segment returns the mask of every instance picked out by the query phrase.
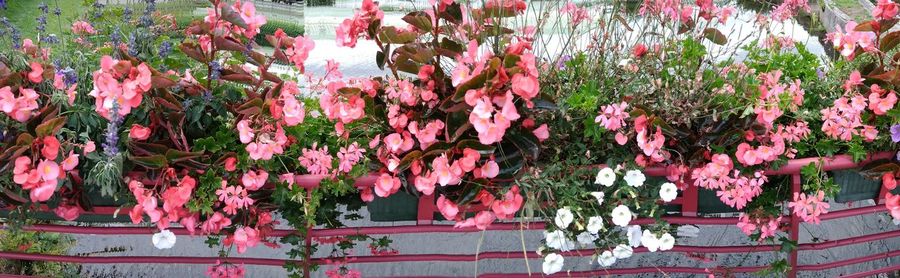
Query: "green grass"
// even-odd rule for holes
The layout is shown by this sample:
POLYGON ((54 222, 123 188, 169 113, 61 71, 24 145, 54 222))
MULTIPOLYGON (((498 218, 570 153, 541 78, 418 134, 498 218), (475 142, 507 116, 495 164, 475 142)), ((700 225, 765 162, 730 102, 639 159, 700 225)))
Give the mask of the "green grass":
POLYGON ((41 2, 45 2, 48 6, 50 10, 47 20, 46 32, 59 34, 70 28, 71 22, 85 11, 86 7, 82 6, 82 0, 47 0, 43 1, 37 0, 16 0, 12 1, 7 1, 7 10, 0 10, 0 17, 8 17, 9 21, 21 30, 23 38, 35 38, 37 34, 37 19, 41 13, 38 7, 41 2), (62 13, 60 18, 53 14, 55 7, 59 7, 62 13))

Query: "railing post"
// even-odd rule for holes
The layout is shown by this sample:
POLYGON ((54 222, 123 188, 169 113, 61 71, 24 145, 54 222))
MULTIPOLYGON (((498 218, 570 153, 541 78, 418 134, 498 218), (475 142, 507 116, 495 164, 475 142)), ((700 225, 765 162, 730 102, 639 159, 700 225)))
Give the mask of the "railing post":
POLYGON ((694 217, 697 216, 698 206, 699 186, 693 185, 693 181, 689 179, 687 188, 683 191, 682 212, 682 216, 694 217))
MULTIPOLYGON (((791 217, 790 220, 790 239, 799 245, 799 231, 800 221, 799 217, 795 214, 789 211, 791 217)), ((790 270, 788 274, 788 278, 796 278, 798 270, 797 271, 798 261, 798 248, 794 248, 789 254, 789 258, 790 270)), ((800 173, 795 173, 791 175, 791 197, 795 193, 799 193, 801 190, 801 177, 800 173)))
POLYGON ((434 219, 435 205, 435 199, 434 194, 421 196, 418 200, 417 215, 417 225, 431 225, 434 219))

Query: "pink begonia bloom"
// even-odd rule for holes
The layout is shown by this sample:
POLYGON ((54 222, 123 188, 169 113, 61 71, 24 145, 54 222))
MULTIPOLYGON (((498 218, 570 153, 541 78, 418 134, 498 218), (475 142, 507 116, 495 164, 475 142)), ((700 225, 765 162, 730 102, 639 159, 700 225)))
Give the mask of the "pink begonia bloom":
POLYGON ((84 146, 83 149, 83 154, 87 154, 95 151, 96 150, 96 146, 94 142, 92 141, 87 141, 84 146))
POLYGON ((204 234, 214 234, 219 233, 222 229, 231 225, 232 223, 230 219, 219 212, 216 212, 206 220, 201 226, 201 232, 204 234))
POLYGON ((95 108, 97 112, 108 119, 110 119, 109 111, 116 106, 119 116, 124 116, 129 114, 132 109, 139 106, 143 98, 143 93, 151 90, 151 72, 149 68, 146 64, 142 63, 136 67, 131 65, 130 61, 122 61, 116 60, 109 56, 103 56, 101 59, 101 69, 93 73, 94 88, 89 94, 95 98, 95 108))
POLYGON ((518 185, 513 185, 508 192, 503 195, 503 199, 497 200, 491 204, 491 208, 494 213, 498 219, 512 219, 516 212, 521 208, 524 201, 524 198, 520 195, 518 185))
POLYGON ((451 165, 446 155, 442 155, 437 157, 432 161, 431 165, 434 177, 441 186, 452 185, 458 184, 461 180, 461 176, 463 175, 463 171, 459 163, 454 163, 451 165))
POLYGON ((617 132, 615 135, 615 140, 617 144, 621 145, 625 145, 627 142, 628 141, 628 137, 624 134, 621 132, 617 132))
POLYGON ((362 4, 360 9, 356 11, 352 19, 344 19, 342 23, 336 28, 336 42, 338 47, 355 47, 357 40, 361 35, 367 37, 366 31, 371 22, 382 19, 384 15, 382 11, 378 8, 378 3, 371 0, 363 0, 362 4))
POLYGON ((260 27, 266 24, 267 21, 265 16, 257 14, 254 4, 250 1, 245 2, 241 5, 240 1, 235 1, 234 9, 238 11, 242 20, 245 22, 248 27, 244 30, 243 34, 248 38, 254 38, 259 31, 260 27))
POLYGON ((814 195, 807 195, 803 193, 794 192, 793 201, 788 203, 788 207, 793 208, 793 213, 799 217, 805 222, 811 222, 809 223, 819 224, 820 222, 819 216, 828 213, 828 209, 831 206, 826 202, 824 202, 825 192, 820 190, 814 195))
POLYGON ((492 178, 496 177, 499 173, 499 165, 493 160, 488 160, 480 169, 480 173, 482 177, 488 178, 492 178))
POLYGON ((296 36, 294 40, 293 46, 285 50, 285 53, 298 69, 302 74, 305 70, 304 64, 308 57, 310 52, 315 48, 315 44, 313 40, 302 36, 296 36))
POLYGON ((237 162, 237 158, 235 157, 229 157, 225 159, 224 164, 224 169, 229 172, 235 171, 236 170, 237 162))
POLYGON ((69 155, 62 161, 61 165, 64 171, 70 171, 74 170, 77 166, 79 162, 79 155, 74 153, 74 151, 70 151, 69 155))
POLYGON ((58 140, 55 136, 47 136, 42 139, 43 145, 41 152, 42 156, 47 159, 54 160, 57 158, 60 146, 60 142, 58 140))
POLYGON ((576 26, 588 18, 588 14, 586 10, 578 7, 574 2, 570 1, 563 6, 559 13, 567 14, 570 18, 572 26, 576 26))
POLYGON ((239 132, 240 141, 245 144, 249 143, 250 142, 254 139, 254 135, 253 131, 254 130, 249 127, 249 121, 245 119, 240 121, 239 121, 237 125, 237 128, 239 132))
POLYGON ((660 127, 657 127, 656 132, 652 135, 652 139, 648 134, 649 130, 648 129, 644 129, 638 132, 636 138, 637 144, 642 151, 644 155, 649 156, 655 156, 661 149, 664 145, 665 141, 665 137, 663 135, 660 127))
POLYGON ((181 218, 182 219, 178 222, 183 226, 187 229, 189 233, 192 237, 195 233, 195 231, 197 226, 197 222, 199 219, 199 214, 197 213, 193 213, 189 215, 181 218))
POLYGON ((435 176, 430 173, 423 173, 423 174, 416 176, 414 181, 414 185, 418 191, 425 195, 429 195, 433 194, 435 188, 436 180, 435 176))
POLYGON ((236 245, 238 254, 245 253, 248 247, 255 247, 261 240, 259 236, 259 231, 253 228, 244 226, 244 227, 236 229, 233 235, 227 238, 224 242, 226 246, 236 245))
POLYGON ((61 218, 67 221, 73 221, 77 219, 80 215, 82 211, 81 207, 75 206, 65 205, 61 205, 54 209, 54 213, 61 218))
POLYGON ((481 154, 477 150, 469 148, 465 148, 463 151, 463 157, 459 159, 460 164, 460 168, 465 172, 470 172, 477 167, 477 163, 481 158, 481 154))
POLYGON ((877 20, 888 20, 893 19, 897 16, 898 12, 898 5, 891 0, 878 0, 875 9, 872 10, 872 16, 877 20))
POLYGON ((281 94, 280 96, 284 104, 282 110, 284 123, 288 126, 295 126, 303 122, 305 117, 305 106, 296 98, 299 93, 299 89, 296 83, 291 81, 286 81, 282 87, 281 94))
POLYGON ((785 0, 778 6, 774 8, 770 14, 772 19, 779 22, 783 22, 793 17, 802 9, 807 12, 810 12, 810 8, 807 0, 785 0))
POLYGON ((497 217, 490 211, 480 211, 474 217, 463 220, 465 221, 458 222, 453 226, 456 228, 475 227, 480 230, 485 230, 497 217))
POLYGON ((130 130, 129 137, 136 140, 141 141, 148 139, 151 133, 151 129, 138 124, 133 124, 130 130))
POLYGON ((72 23, 71 30, 73 34, 79 35, 83 35, 87 34, 92 35, 97 33, 91 24, 87 22, 78 20, 72 23))
POLYGON ((893 173, 885 173, 882 177, 882 183, 883 187, 890 191, 890 190, 894 190, 897 186, 897 181, 893 173))
POLYGON ((43 77, 42 77, 44 70, 43 71, 43 66, 39 63, 35 62, 31 62, 30 64, 31 70, 28 74, 27 76, 29 81, 33 82, 34 83, 39 83, 43 81, 43 77))
POLYGON ((655 15, 662 16, 666 19, 672 19, 679 20, 682 7, 681 1, 675 0, 644 0, 644 1, 639 10, 639 14, 643 16, 650 15, 655 15))
POLYGON ((437 136, 443 132, 445 125, 442 120, 435 120, 425 125, 424 129, 417 129, 417 127, 411 123, 410 126, 410 132, 419 140, 420 146, 423 150, 428 148, 432 144, 437 141, 437 136))
POLYGON ((455 220, 459 212, 459 207, 453 202, 449 200, 443 195, 440 195, 437 200, 436 205, 438 209, 442 215, 446 220, 455 220))
MULTIPOLYGON (((879 115, 886 115, 887 111, 892 109, 896 103, 898 98, 895 92, 893 91, 888 92, 886 96, 882 98, 879 93, 874 92, 874 90, 869 96, 869 109, 873 111, 874 114, 879 115)), ((873 87, 878 85, 872 84, 873 87)))
POLYGON ((376 179, 375 186, 375 194, 380 197, 387 197, 395 193, 399 190, 401 183, 399 179, 386 173, 384 173, 376 179))
POLYGON ((864 50, 869 51, 874 49, 875 33, 868 31, 855 31, 857 24, 856 22, 851 20, 846 25, 842 33, 840 26, 837 26, 837 32, 827 34, 827 38, 831 41, 835 49, 838 49, 842 56, 843 56, 850 60, 854 59, 856 47, 858 46, 864 50))
POLYGON ((542 124, 542 125, 537 128, 538 129, 533 130, 533 134, 537 137, 540 142, 542 142, 549 138, 549 132, 547 124, 542 124))
POLYGON ((888 192, 885 197, 885 205, 887 208, 890 215, 896 220, 900 220, 900 194, 894 196, 892 193, 888 192))
POLYGON ((38 164, 37 168, 42 179, 46 181, 55 181, 60 176, 61 170, 58 164, 51 160, 43 160, 38 164))
POLYGON ((251 191, 255 191, 261 188, 265 185, 269 175, 265 170, 261 169, 255 172, 251 171, 244 173, 241 180, 243 185, 247 190, 251 191))
POLYGON ((862 85, 865 79, 861 77, 861 73, 857 70, 854 70, 849 76, 847 80, 844 82, 843 87, 845 91, 845 92, 849 93, 854 90, 857 85, 862 85))
POLYGON ((311 149, 304 148, 302 151, 302 156, 298 158, 300 165, 306 168, 309 173, 315 175, 326 175, 331 171, 333 158, 328 151, 328 146, 324 146, 323 148, 317 148, 317 143, 314 143, 311 149))
POLYGON ((11 87, 0 87, 0 109, 9 116, 20 122, 24 122, 28 120, 39 106, 38 101, 39 95, 32 89, 23 87, 19 87, 19 92, 20 96, 16 97, 12 92, 11 87))

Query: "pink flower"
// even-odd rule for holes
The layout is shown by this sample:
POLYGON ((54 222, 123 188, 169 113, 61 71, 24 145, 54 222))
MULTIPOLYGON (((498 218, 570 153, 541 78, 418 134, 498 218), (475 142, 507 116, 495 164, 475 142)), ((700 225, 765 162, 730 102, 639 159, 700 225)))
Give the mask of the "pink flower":
POLYGON ((42 183, 37 187, 32 189, 29 194, 31 201, 36 203, 39 202, 43 202, 49 200, 54 192, 57 186, 57 180, 49 180, 42 183))
POLYGON ((151 131, 152 133, 151 129, 138 124, 133 124, 130 130, 129 137, 136 140, 141 141, 145 140, 149 138, 151 131))
POLYGON ((788 207, 793 208, 794 215, 795 214, 806 222, 809 222, 819 224, 820 222, 819 216, 823 214, 827 214, 830 206, 828 203, 823 201, 824 199, 825 192, 820 190, 814 195, 807 196, 805 193, 794 193, 793 201, 788 203, 788 207))
POLYGON ((216 212, 206 220, 201 226, 201 230, 203 234, 213 234, 218 233, 224 228, 231 225, 231 221, 230 218, 226 217, 222 214, 218 212, 216 212))
POLYGON ((493 160, 488 160, 480 169, 480 175, 486 178, 492 178, 496 177, 499 173, 499 165, 493 160))
POLYGON ((44 158, 48 159, 53 160, 57 158, 60 146, 58 139, 54 136, 47 136, 43 138, 43 146, 41 150, 41 154, 42 154, 44 158))
MULTIPOLYGON (((897 101, 897 95, 892 91, 888 92, 884 98, 880 98, 880 94, 873 91, 869 96, 869 109, 873 111, 874 114, 879 115, 883 115, 887 113, 887 111, 893 108, 897 101)), ((873 85, 873 87, 878 85, 873 85)))
POLYGON ((840 50, 841 55, 851 60, 854 58, 856 46, 858 46, 867 51, 872 50, 874 46, 875 33, 867 31, 855 31, 857 23, 853 21, 848 21, 843 32, 841 31, 839 25, 836 32, 827 34, 828 39, 830 39, 835 49, 840 50))
POLYGON ((494 213, 498 219, 511 219, 514 214, 520 209, 524 201, 523 197, 519 193, 519 189, 517 185, 513 185, 508 192, 504 194, 503 199, 492 202, 491 208, 494 213))
POLYGON ((73 34, 79 35, 83 35, 88 34, 92 35, 97 33, 91 24, 87 22, 78 20, 72 23, 71 30, 73 34))
POLYGON ((526 100, 530 100, 537 96, 540 90, 538 81, 536 76, 527 75, 519 74, 515 74, 512 79, 512 90, 515 94, 520 96, 526 100))
POLYGON ((61 218, 67 221, 73 221, 77 219, 80 215, 82 210, 77 206, 61 205, 54 209, 54 213, 61 218))
POLYGON ((436 205, 444 218, 448 220, 455 220, 458 213, 459 213, 459 209, 457 205, 451 201, 447 199, 443 194, 437 200, 436 205))
POLYGON ((894 219, 900 220, 900 194, 894 196, 892 193, 888 192, 885 197, 885 205, 890 213, 894 219))
POLYGON ((350 173, 353 167, 359 163, 362 160, 365 149, 359 147, 358 142, 354 142, 347 147, 342 147, 338 152, 337 156, 339 160, 339 165, 338 170, 345 173, 350 173))
POLYGON ((37 168, 39 172, 42 179, 46 181, 56 181, 60 176, 60 169, 59 165, 55 162, 51 160, 43 160, 39 163, 37 168))
POLYGON ((433 171, 432 174, 436 179, 438 184, 442 186, 453 184, 457 184, 461 181, 461 177, 463 173, 462 169, 459 165, 459 163, 455 163, 451 166, 446 155, 442 155, 432 160, 431 166, 433 171))
POLYGON ((87 141, 84 146, 83 149, 83 154, 85 154, 85 155, 92 152, 96 150, 96 146, 94 142, 92 141, 87 141))
POLYGON ((897 182, 893 173, 885 173, 882 177, 882 183, 884 187, 888 190, 894 190, 897 186, 897 182))
POLYGON ((320 149, 317 148, 317 143, 313 144, 312 149, 302 149, 302 155, 299 159, 300 165, 307 169, 310 174, 317 175, 326 175, 331 171, 333 158, 328 151, 328 147, 326 146, 320 149))
POLYGON ((436 180, 434 176, 429 173, 428 174, 424 174, 416 176, 415 179, 414 184, 416 188, 420 192, 425 195, 429 195, 433 194, 435 188, 436 180))
POLYGON ((41 64, 36 62, 31 62, 30 66, 32 71, 27 74, 29 81, 33 82, 34 83, 39 83, 43 81, 43 68, 41 64))
POLYGON ((248 27, 244 31, 244 35, 248 38, 253 38, 259 32, 259 28, 264 25, 267 21, 265 16, 257 14, 255 7, 252 2, 248 1, 239 6, 240 1, 235 2, 235 9, 239 10, 240 16, 247 25, 248 27))
POLYGON ((461 222, 458 222, 453 226, 457 228, 462 228, 475 226, 478 230, 485 230, 496 218, 492 212, 488 211, 479 211, 474 218, 469 218, 461 222))
POLYGON ((243 174, 242 179, 242 184, 247 190, 251 191, 255 191, 261 188, 265 185, 269 175, 265 170, 260 169, 257 172, 249 171, 243 174))
POLYGON ((302 36, 297 36, 294 40, 293 46, 284 52, 289 56, 289 60, 294 63, 298 70, 302 73, 305 71, 304 64, 309 55, 309 52, 315 48, 315 44, 313 40, 302 36))
POLYGON ((889 20, 894 18, 898 13, 898 5, 891 0, 878 0, 875 8, 872 12, 872 16, 877 20, 889 20))
POLYGON ((304 106, 301 102, 297 100, 296 95, 300 91, 295 82, 287 81, 282 87, 281 95, 280 95, 283 102, 282 112, 284 121, 287 126, 294 126, 303 122, 305 117, 305 111, 304 106))
POLYGON ((601 114, 595 118, 595 122, 600 124, 604 126, 607 130, 614 131, 626 126, 625 120, 629 117, 628 113, 625 111, 628 107, 627 102, 623 102, 619 104, 612 104, 601 107, 601 114))
POLYGON ((463 157, 459 160, 461 169, 466 172, 470 172, 476 168, 476 164, 481 158, 481 154, 476 150, 469 148, 465 148, 463 151, 463 157))
POLYGON ((560 11, 560 13, 567 14, 570 18, 572 26, 576 26, 583 21, 588 19, 588 15, 587 11, 583 9, 578 7, 573 1, 568 1, 560 11))
POLYGON ((399 190, 401 183, 399 179, 390 175, 391 174, 384 173, 375 181, 375 194, 380 197, 387 197, 395 193, 399 190))
POLYGON ((146 64, 142 63, 136 67, 132 65, 130 61, 122 61, 116 60, 109 56, 103 56, 101 59, 101 69, 93 72, 94 88, 89 94, 95 98, 95 108, 97 112, 108 119, 110 118, 109 112, 116 105, 119 116, 124 116, 129 114, 133 108, 137 107, 141 104, 143 97, 143 93, 151 90, 151 73, 150 69, 146 64))
POLYGON ((224 169, 229 172, 235 171, 236 169, 237 162, 237 158, 233 157, 229 157, 225 159, 224 164, 224 169))
POLYGON ((541 126, 534 130, 533 129, 533 134, 537 137, 540 142, 542 142, 549 138, 549 132, 547 124, 542 124, 541 126))
POLYGON ((75 152, 71 151, 70 152, 67 158, 63 160, 62 165, 63 170, 66 171, 70 171, 74 170, 77 166, 79 162, 79 155, 73 153, 75 152))
POLYGON ((665 142, 665 139, 663 135, 660 127, 657 127, 656 133, 652 135, 652 139, 648 138, 649 129, 644 129, 637 133, 637 144, 641 149, 646 156, 656 156, 663 146, 665 142))
POLYGON ((240 141, 245 144, 246 144, 253 140, 254 136, 253 130, 249 127, 249 121, 245 119, 238 122, 237 127, 237 128, 239 132, 240 141))
POLYGON ((259 231, 253 228, 244 226, 244 227, 236 229, 233 235, 229 237, 225 240, 225 245, 229 246, 233 244, 237 246, 237 252, 240 254, 244 253, 248 247, 255 247, 261 240, 259 237, 259 231))
POLYGON ((632 50, 632 55, 637 58, 640 58, 644 56, 647 52, 648 51, 646 46, 643 44, 639 43, 634 46, 632 50))

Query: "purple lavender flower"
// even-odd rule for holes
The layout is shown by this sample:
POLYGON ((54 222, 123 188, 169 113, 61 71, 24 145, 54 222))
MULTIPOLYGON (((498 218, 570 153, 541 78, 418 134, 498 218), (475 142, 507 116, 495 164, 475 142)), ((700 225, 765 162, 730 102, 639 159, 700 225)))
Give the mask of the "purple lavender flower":
POLYGON ((891 126, 890 130, 892 141, 896 143, 899 142, 900 142, 900 124, 896 124, 896 125, 891 126))
POLYGON ((112 108, 110 109, 109 114, 111 118, 107 126, 107 130, 105 136, 105 141, 102 146, 104 150, 104 152, 108 157, 112 157, 117 155, 119 151, 118 146, 119 137, 118 130, 121 123, 121 118, 118 113, 118 104, 114 103, 112 108))
POLYGON ((824 79, 825 77, 825 73, 823 69, 821 68, 817 68, 816 71, 817 77, 820 79, 824 79))
POLYGON ((557 64, 557 68, 560 70, 564 70, 566 67, 566 62, 570 61, 571 60, 571 56, 569 55, 564 55, 558 60, 557 64))
POLYGON ((216 61, 212 61, 207 65, 209 65, 210 71, 210 78, 213 80, 218 80, 220 77, 223 70, 223 67, 216 61))
POLYGON ((6 0, 0 0, 0 9, 4 9, 5 10, 7 9, 7 5, 6 0))

